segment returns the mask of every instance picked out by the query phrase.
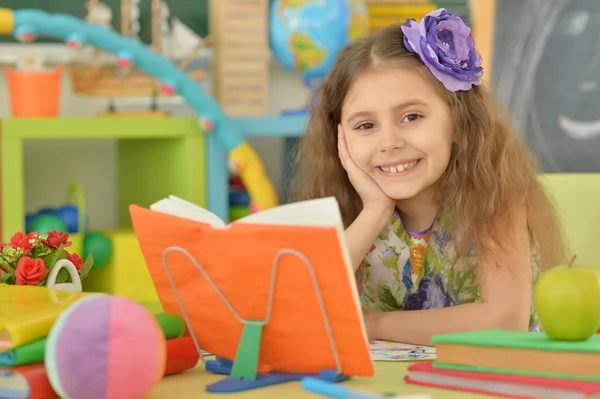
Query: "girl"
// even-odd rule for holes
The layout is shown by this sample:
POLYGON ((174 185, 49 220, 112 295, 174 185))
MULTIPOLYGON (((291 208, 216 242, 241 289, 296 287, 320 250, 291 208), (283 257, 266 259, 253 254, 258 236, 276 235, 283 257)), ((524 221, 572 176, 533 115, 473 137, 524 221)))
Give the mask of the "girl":
POLYGON ((346 236, 355 270, 369 338, 429 345, 432 335, 482 329, 539 330, 532 299, 532 288, 538 269, 562 262, 565 257, 557 218, 549 201, 536 179, 533 157, 519 142, 481 82, 482 68, 469 28, 460 16, 440 9, 425 16, 419 25, 412 19, 402 25, 392 25, 367 38, 355 41, 341 51, 318 95, 307 132, 301 141, 294 185, 297 199, 335 196, 339 202, 346 229, 346 236))

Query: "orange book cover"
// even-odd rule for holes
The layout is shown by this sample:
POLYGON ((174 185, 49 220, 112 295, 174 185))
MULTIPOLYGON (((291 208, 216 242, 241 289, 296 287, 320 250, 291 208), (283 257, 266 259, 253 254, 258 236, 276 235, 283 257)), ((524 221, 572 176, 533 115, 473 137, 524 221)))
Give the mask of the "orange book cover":
POLYGON ((258 367, 261 372, 275 371, 311 373, 338 368, 333 349, 337 351, 342 374, 353 376, 372 376, 374 372, 350 257, 346 247, 343 225, 337 201, 332 197, 284 205, 247 216, 227 225, 208 210, 172 196, 154 204, 148 209, 135 205, 129 207, 135 233, 164 311, 184 316, 170 282, 172 278, 191 323, 192 329, 203 350, 234 361, 243 326, 235 313, 243 320, 266 320, 270 295, 272 295, 270 317, 262 333, 258 367), (179 248, 188 252, 189 257, 180 250, 166 250, 170 248, 179 248), (231 303, 231 309, 222 298, 231 303), (163 262, 164 255, 168 267, 163 262))

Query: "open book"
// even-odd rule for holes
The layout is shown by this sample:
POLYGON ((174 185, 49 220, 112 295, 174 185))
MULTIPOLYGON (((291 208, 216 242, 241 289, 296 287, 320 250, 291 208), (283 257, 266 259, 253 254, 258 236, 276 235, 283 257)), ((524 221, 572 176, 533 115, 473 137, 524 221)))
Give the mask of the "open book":
POLYGON ((335 350, 343 374, 354 376, 373 376, 373 368, 352 265, 346 243, 340 210, 335 198, 324 198, 283 205, 244 217, 228 225, 211 212, 174 196, 170 196, 146 208, 131 204, 130 211, 135 232, 164 311, 182 315, 177 296, 170 283, 172 278, 191 323, 192 330, 202 349, 230 360, 234 360, 243 325, 240 320, 269 320, 262 332, 258 371, 280 371, 304 373, 316 373, 337 368, 335 350))

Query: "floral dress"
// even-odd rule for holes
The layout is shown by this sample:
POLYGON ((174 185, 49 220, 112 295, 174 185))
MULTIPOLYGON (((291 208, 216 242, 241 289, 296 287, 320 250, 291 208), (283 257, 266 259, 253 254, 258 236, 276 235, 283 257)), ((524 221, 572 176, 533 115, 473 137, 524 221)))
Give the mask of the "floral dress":
MULTIPOLYGON (((451 238, 447 228, 447 218, 437 218, 429 228, 420 232, 412 232, 405 229, 399 214, 395 212, 389 224, 378 237, 364 260, 358 269, 356 275, 361 302, 364 308, 383 311, 412 310, 421 310, 439 308, 480 301, 480 291, 478 283, 477 270, 478 261, 477 256, 473 250, 466 256, 459 258, 453 248, 451 238)), ((540 331, 540 324, 531 300, 529 331, 540 331)), ((535 282, 539 269, 539 258, 535 250, 532 250, 532 264, 535 282)))

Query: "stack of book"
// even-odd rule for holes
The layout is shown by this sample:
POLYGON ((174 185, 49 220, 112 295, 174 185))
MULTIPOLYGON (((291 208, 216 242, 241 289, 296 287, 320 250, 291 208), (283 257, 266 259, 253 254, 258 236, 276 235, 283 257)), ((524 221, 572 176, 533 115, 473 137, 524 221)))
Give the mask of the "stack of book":
POLYGON ((409 366, 409 373, 404 379, 408 383, 505 397, 527 399, 548 398, 577 399, 600 398, 600 335, 596 335, 585 341, 572 342, 551 340, 545 334, 537 333, 497 330, 488 330, 435 336, 432 340, 437 349, 437 360, 432 362, 415 363, 409 366))
MULTIPOLYGON (((44 360, 47 336, 57 318, 75 301, 89 294, 60 292, 40 287, 0 285, 0 398, 21 399, 50 399, 59 397, 51 387, 46 371, 44 360)), ((190 336, 185 336, 185 324, 177 314, 157 313, 155 317, 163 332, 167 341, 165 375, 182 372, 195 367, 199 360, 199 355, 190 336)))

